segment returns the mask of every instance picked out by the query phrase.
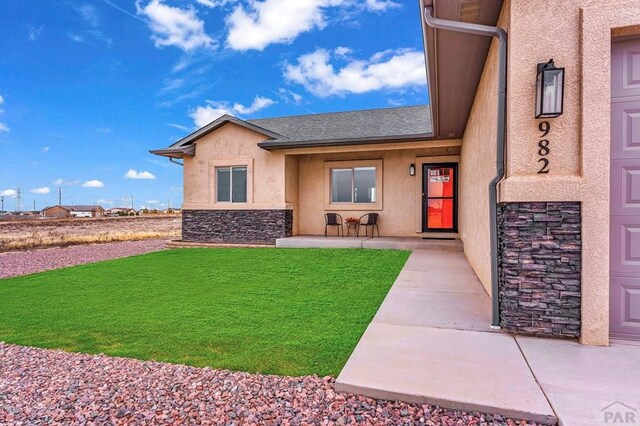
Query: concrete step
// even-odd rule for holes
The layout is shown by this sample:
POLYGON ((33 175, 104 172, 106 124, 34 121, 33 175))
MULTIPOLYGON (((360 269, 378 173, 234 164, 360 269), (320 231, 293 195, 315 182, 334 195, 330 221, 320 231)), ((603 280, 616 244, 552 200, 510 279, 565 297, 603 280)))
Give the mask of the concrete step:
POLYGON ((462 241, 458 239, 433 239, 411 238, 402 238, 386 237, 384 238, 373 238, 363 241, 363 248, 384 249, 393 249, 414 250, 418 249, 427 250, 436 250, 460 252, 464 250, 462 241))
POLYGON ((413 237, 334 237, 329 237, 309 235, 301 235, 292 237, 276 239, 276 247, 287 248, 355 248, 380 249, 417 250, 417 249, 459 252, 463 252, 463 243, 458 239, 425 239, 413 237))

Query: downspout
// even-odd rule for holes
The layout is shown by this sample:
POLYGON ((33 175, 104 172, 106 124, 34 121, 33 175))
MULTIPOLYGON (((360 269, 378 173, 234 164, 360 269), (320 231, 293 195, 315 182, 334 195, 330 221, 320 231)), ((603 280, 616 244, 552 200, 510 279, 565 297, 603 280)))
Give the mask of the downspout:
POLYGON ((498 118, 496 140, 496 174, 489 184, 489 188, 491 265, 492 319, 492 327, 499 328, 500 324, 499 300, 498 253, 497 214, 497 185, 505 176, 505 153, 506 135, 505 131, 506 115, 506 78, 507 56, 507 34, 502 28, 498 27, 454 21, 435 18, 432 14, 433 6, 427 6, 424 11, 424 18, 427 25, 435 29, 440 29, 486 36, 496 37, 499 43, 498 90, 498 118))

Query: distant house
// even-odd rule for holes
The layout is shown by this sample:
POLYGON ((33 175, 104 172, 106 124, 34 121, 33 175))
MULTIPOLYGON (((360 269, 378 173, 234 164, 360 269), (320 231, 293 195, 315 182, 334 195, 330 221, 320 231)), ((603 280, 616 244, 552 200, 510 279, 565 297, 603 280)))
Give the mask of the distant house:
POLYGON ((56 205, 54 206, 47 207, 42 210, 41 214, 43 218, 62 218, 77 217, 79 218, 104 217, 106 212, 101 206, 83 205, 77 205, 73 206, 65 205, 56 205))
POLYGON ((106 212, 108 216, 130 215, 134 215, 137 213, 135 209, 126 207, 115 207, 110 209, 106 212))

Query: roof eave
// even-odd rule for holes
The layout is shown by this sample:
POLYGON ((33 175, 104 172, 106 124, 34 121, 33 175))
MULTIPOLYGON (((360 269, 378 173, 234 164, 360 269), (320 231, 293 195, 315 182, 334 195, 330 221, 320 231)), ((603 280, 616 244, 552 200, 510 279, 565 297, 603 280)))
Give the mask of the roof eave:
POLYGON ((184 158, 184 156, 191 156, 195 155, 195 145, 191 145, 183 148, 164 149, 150 150, 149 153, 156 155, 171 158, 184 158))
POLYGON ((421 141, 434 140, 433 132, 432 133, 419 134, 398 136, 372 137, 345 139, 315 140, 295 141, 283 141, 277 140, 261 142, 257 145, 261 148, 269 151, 283 149, 299 148, 320 147, 349 146, 372 144, 421 141))

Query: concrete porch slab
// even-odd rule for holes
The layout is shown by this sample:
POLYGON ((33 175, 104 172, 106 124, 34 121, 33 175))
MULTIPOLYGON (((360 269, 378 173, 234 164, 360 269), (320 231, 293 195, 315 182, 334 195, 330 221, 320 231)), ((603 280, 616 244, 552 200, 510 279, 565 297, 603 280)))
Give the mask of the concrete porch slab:
POLYGON ((328 237, 320 236, 293 236, 295 237, 281 238, 276 240, 276 247, 279 248, 362 248, 362 244, 366 237, 340 237, 332 236, 328 237))
POLYGON ((380 249, 397 249, 408 250, 425 249, 461 252, 463 251, 463 246, 460 240, 432 239, 427 240, 420 238, 386 237, 375 237, 363 241, 363 248, 380 249))
POLYGON ((331 236, 327 237, 314 235, 299 235, 291 237, 276 239, 276 247, 289 248, 356 248, 379 249, 391 249, 410 250, 423 249, 462 252, 464 247, 459 240, 427 240, 416 237, 354 237, 350 236, 344 237, 331 236))
POLYGON ((495 413, 515 418, 550 424, 557 422, 555 416, 522 356, 517 345, 512 337, 503 333, 484 333, 423 327, 402 326, 373 322, 368 328, 336 381, 336 389, 382 399, 435 404, 455 409, 495 413))
POLYGON ((573 341, 517 336, 516 340, 544 392, 547 396, 562 425, 570 425, 635 424, 640 424, 640 347, 618 341, 613 342, 610 347, 601 347, 585 346, 573 341), (635 422, 629 422, 627 416, 633 417, 635 422))

